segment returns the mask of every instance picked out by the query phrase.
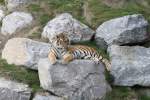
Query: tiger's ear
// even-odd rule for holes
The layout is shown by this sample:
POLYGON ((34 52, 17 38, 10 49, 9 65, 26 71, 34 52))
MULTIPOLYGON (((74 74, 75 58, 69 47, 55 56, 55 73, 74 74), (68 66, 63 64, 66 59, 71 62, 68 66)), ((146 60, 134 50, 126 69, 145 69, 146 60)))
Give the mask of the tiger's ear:
POLYGON ((63 32, 63 33, 60 34, 63 36, 67 36, 67 34, 63 32))
POLYGON ((63 36, 68 38, 70 36, 68 34, 63 32, 62 34, 63 36))
POLYGON ((58 36, 54 36, 50 38, 52 39, 48 40, 51 42, 56 41, 57 37, 58 36))
POLYGON ((48 40, 50 41, 48 42, 52 43, 53 38, 52 38, 48 40))
POLYGON ((56 35, 57 38, 62 37, 66 36, 65 35, 64 33, 60 33, 56 35))

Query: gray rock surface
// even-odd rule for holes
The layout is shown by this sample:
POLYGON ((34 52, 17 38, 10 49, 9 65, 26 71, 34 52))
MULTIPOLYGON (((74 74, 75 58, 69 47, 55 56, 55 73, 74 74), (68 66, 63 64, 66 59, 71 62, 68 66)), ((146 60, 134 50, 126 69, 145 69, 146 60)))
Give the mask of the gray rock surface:
POLYGON ((109 45, 115 44, 119 45, 123 45, 128 44, 138 43, 146 41, 149 37, 150 33, 149 35, 147 31, 148 27, 148 21, 146 21, 144 17, 140 14, 133 14, 135 15, 130 15, 118 18, 112 19, 103 23, 103 24, 98 27, 96 31, 96 35, 95 37, 97 41, 97 44, 101 46, 102 45, 101 42, 98 42, 102 39, 104 39, 108 46, 109 45))
POLYGON ((55 96, 51 95, 48 93, 36 93, 35 98, 34 96, 33 100, 63 100, 65 99, 55 96))
POLYGON ((102 100, 102 98, 104 98, 107 92, 111 90, 110 86, 107 83, 105 79, 104 72, 104 67, 102 64, 96 65, 95 62, 88 60, 75 60, 66 65, 63 65, 58 63, 55 65, 51 65, 49 61, 50 60, 46 58, 40 60, 38 66, 39 77, 41 86, 46 90, 48 90, 59 96, 63 96, 64 97, 68 100, 102 100))
POLYGON ((110 54, 111 64, 111 69, 110 71, 111 73, 114 77, 115 78, 114 83, 115 85, 126 86, 132 86, 137 85, 146 86, 150 86, 150 48, 148 48, 137 46, 127 47, 129 46, 122 46, 112 45, 112 46, 108 48, 109 56, 110 54))
POLYGON ((32 24, 33 18, 31 14, 30 13, 20 12, 14 12, 8 15, 2 20, 2 24, 1 33, 4 35, 10 35, 14 34, 18 31, 20 31, 20 30, 29 26, 32 24))
POLYGON ((34 41, 26 38, 14 38, 9 40, 8 41, 5 46, 2 52, 2 58, 7 60, 6 61, 10 64, 21 65, 23 65, 29 68, 33 69, 37 69, 37 64, 40 58, 42 58, 47 57, 51 46, 49 45, 51 44, 34 41))
POLYGON ((64 13, 62 14, 51 20, 50 20, 44 28, 42 35, 42 37, 49 38, 49 40, 56 35, 62 33, 67 33, 69 37, 72 42, 78 42, 83 41, 90 40, 95 33, 94 31, 89 28, 89 27, 73 18, 72 15, 71 15, 67 13, 64 13))
POLYGON ((31 90, 28 86, 28 85, 20 83, 15 82, 10 80, 7 80, 3 78, 0 78, 0 100, 30 100, 31 92, 31 90))

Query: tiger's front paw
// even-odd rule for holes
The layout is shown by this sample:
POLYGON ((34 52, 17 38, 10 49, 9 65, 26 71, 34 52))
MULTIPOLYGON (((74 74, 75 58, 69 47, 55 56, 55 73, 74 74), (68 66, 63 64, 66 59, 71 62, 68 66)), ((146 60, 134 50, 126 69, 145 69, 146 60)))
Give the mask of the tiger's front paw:
POLYGON ((69 63, 63 60, 58 60, 57 62, 60 64, 67 64, 69 63))
POLYGON ((50 62, 52 65, 56 64, 56 60, 50 60, 50 62))
POLYGON ((67 64, 73 60, 73 55, 69 53, 65 54, 63 57, 62 64, 67 64))
POLYGON ((61 63, 64 64, 68 64, 69 62, 64 60, 63 59, 61 63))

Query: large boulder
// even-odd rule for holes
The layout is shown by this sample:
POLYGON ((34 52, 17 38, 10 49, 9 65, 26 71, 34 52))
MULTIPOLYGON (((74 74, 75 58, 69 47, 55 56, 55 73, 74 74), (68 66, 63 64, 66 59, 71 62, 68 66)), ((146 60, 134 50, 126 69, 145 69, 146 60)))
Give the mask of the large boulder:
POLYGON ((137 46, 131 46, 133 47, 125 46, 121 46, 113 45, 109 47, 108 50, 110 56, 111 62, 111 67, 110 72, 114 77, 114 83, 115 85, 126 86, 132 86, 137 85, 146 86, 150 86, 150 48, 148 48, 137 46))
POLYGON ((83 24, 77 20, 73 18, 70 14, 66 13, 63 13, 47 23, 47 24, 44 28, 42 35, 42 37, 49 38, 49 40, 56 35, 62 33, 67 33, 71 41, 74 42, 86 41, 91 39, 95 32, 87 26, 84 24, 83 24))
POLYGON ((37 64, 40 58, 42 58, 47 57, 51 46, 50 44, 34 41, 26 38, 14 38, 9 40, 8 41, 5 46, 2 52, 2 58, 7 60, 6 61, 10 64, 21 65, 23 65, 29 68, 33 69, 37 69, 37 64))
POLYGON ((65 100, 63 98, 52 95, 48 94, 50 93, 46 93, 38 92, 40 93, 36 93, 33 99, 34 100, 65 100))
POLYGON ((50 60, 46 58, 40 60, 38 66, 39 77, 41 86, 46 90, 48 90, 55 94, 56 95, 64 97, 68 100, 102 100, 105 96, 107 92, 111 89, 109 85, 107 83, 105 79, 104 72, 104 67, 100 62, 99 66, 98 64, 95 64, 95 62, 90 60, 75 60, 66 65, 63 65, 58 63, 55 65, 51 65, 49 61, 50 60))
POLYGON ((2 24, 1 33, 4 35, 11 35, 22 29, 27 27, 31 25, 33 20, 33 18, 31 14, 30 13, 20 12, 14 12, 8 15, 3 19, 2 24))
POLYGON ((31 92, 31 90, 28 86, 28 85, 21 83, 16 82, 2 78, 0 78, 0 100, 30 100, 31 92))
POLYGON ((137 44, 145 41, 148 39, 150 34, 149 35, 147 31, 148 27, 148 23, 145 19, 141 14, 133 14, 135 15, 130 15, 118 18, 113 19, 105 22, 101 25, 100 25, 96 31, 96 35, 95 38, 97 42, 98 46, 105 45, 100 42, 104 40, 107 44, 108 45, 116 44, 119 45, 133 44, 137 44))

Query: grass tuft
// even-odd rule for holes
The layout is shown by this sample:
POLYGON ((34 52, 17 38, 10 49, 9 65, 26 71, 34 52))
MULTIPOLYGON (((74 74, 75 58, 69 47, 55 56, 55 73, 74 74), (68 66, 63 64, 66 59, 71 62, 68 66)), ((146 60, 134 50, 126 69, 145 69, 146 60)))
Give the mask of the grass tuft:
POLYGON ((42 10, 40 6, 41 5, 35 4, 30 4, 28 8, 29 10, 33 12, 37 12, 42 10))
POLYGON ((33 33, 27 37, 31 39, 37 38, 40 39, 41 37, 41 33, 39 32, 35 32, 33 33))
POLYGON ((147 95, 140 95, 138 98, 138 100, 150 100, 150 96, 149 98, 147 95))
POLYGON ((50 16, 46 14, 45 14, 41 16, 40 17, 40 21, 41 25, 46 25, 46 23, 50 20, 52 16, 50 16))
POLYGON ((5 0, 0 0, 0 4, 5 4, 5 0))
POLYGON ((12 64, 8 64, 5 60, 1 59, 0 60, 0 76, 3 77, 8 78, 12 80, 16 80, 16 81, 28 84, 33 90, 33 91, 37 91, 37 90, 41 89, 40 86, 39 80, 38 73, 37 71, 29 70, 25 68, 22 66, 16 66, 12 64))
MULTIPOLYGON (((89 9, 90 9, 94 16, 92 19, 92 24, 91 26, 95 28, 103 22, 108 20, 114 18, 127 15, 139 13, 143 14, 150 22, 150 11, 149 13, 150 7, 144 6, 141 4, 137 2, 135 1, 137 0, 130 0, 126 3, 120 8, 113 8, 109 7, 103 3, 102 4, 102 0, 88 0, 89 5, 89 9)), ((147 1, 149 0, 145 0, 147 1)))
POLYGON ((126 87, 122 87, 112 86, 112 91, 106 95, 105 99, 103 100, 138 100, 136 99, 137 97, 134 91, 132 90, 130 89, 132 88, 126 87))

